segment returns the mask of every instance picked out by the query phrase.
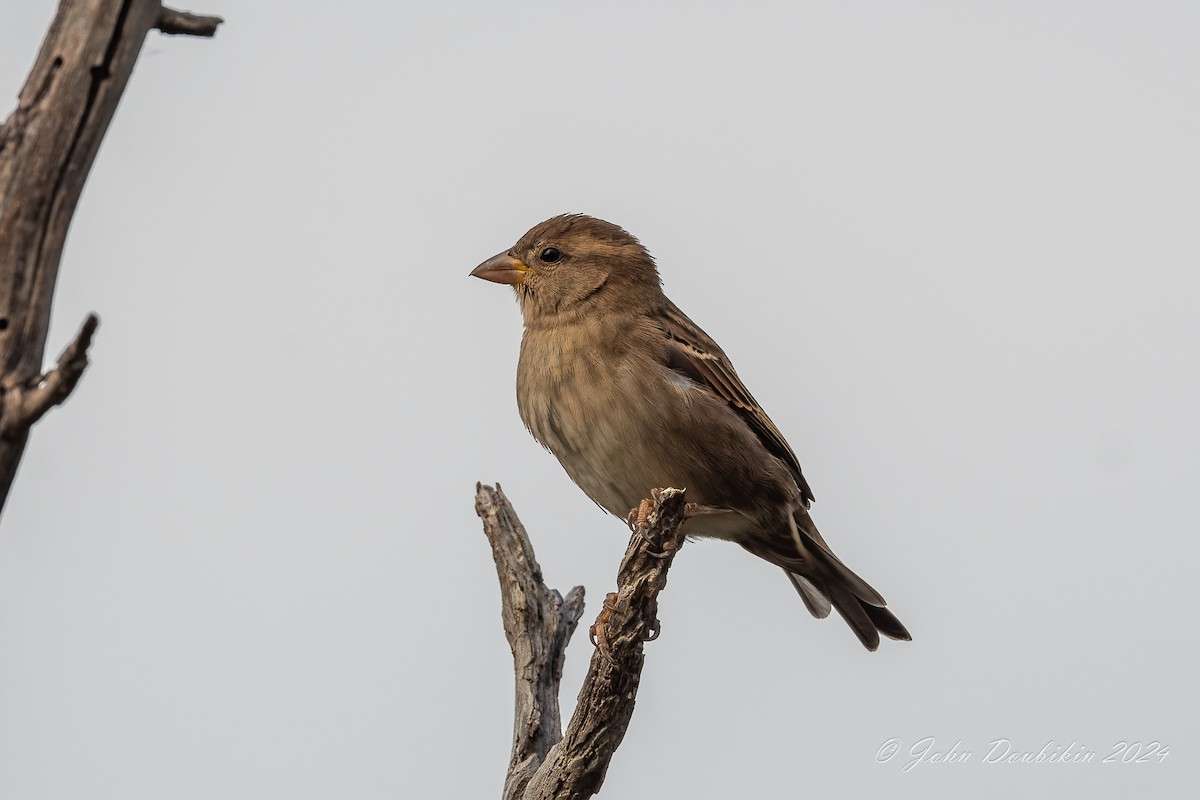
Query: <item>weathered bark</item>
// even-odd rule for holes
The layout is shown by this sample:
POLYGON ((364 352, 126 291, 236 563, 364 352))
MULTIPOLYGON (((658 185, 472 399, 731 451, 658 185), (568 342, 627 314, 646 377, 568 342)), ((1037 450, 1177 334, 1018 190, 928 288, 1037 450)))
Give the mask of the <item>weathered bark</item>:
POLYGON ((158 0, 62 0, 12 115, 0 127, 0 396, 0 507, 2 511, 32 426, 50 407, 65 401, 87 365, 87 349, 99 320, 92 314, 53 370, 43 374, 41 370, 60 260, 69 225, 99 145, 109 125, 148 31, 159 26, 164 32, 212 36, 220 20, 214 17, 197 17, 163 8, 158 0))
POLYGON ((506 800, 592 797, 601 787, 610 760, 621 742, 631 720, 644 658, 644 642, 658 637, 657 596, 665 586, 668 569, 683 542, 684 491, 675 489, 661 489, 639 509, 638 520, 617 576, 618 591, 608 595, 591 633, 596 649, 565 736, 559 732, 560 716, 557 699, 565 648, 583 610, 583 587, 572 588, 565 599, 545 586, 531 544, 512 507, 500 489, 478 485, 475 505, 492 548, 500 583, 504 626, 514 657, 516 698, 513 750, 503 795, 506 800))
POLYGON ((565 598, 545 584, 529 538, 511 505, 498 485, 495 489, 480 484, 477 488, 476 509, 492 548, 501 590, 502 615, 505 633, 513 653, 516 692, 512 754, 503 796, 508 800, 522 797, 524 788, 551 748, 562 736, 558 697, 566 646, 580 619, 584 604, 584 588, 576 585, 565 598))

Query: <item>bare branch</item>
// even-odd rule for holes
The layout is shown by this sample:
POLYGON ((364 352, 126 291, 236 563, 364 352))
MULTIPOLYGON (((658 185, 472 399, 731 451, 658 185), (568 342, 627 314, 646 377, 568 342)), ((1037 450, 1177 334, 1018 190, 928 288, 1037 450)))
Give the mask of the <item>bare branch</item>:
POLYGON ((38 377, 31 385, 4 387, 3 397, 4 409, 0 416, 0 436, 9 436, 26 430, 39 420, 49 409, 64 402, 74 389, 88 364, 88 350, 100 320, 94 313, 86 318, 80 330, 59 357, 56 368, 38 377))
POLYGON ((636 527, 618 573, 618 592, 610 593, 591 632, 597 646, 574 713, 564 736, 560 740, 557 695, 565 646, 582 610, 582 587, 574 588, 565 601, 544 585, 529 539, 500 488, 477 486, 476 507, 492 547, 500 580, 505 630, 514 654, 517 700, 513 752, 504 793, 506 800, 542 798, 585 798, 594 795, 602 785, 609 762, 627 730, 632 715, 644 659, 644 643, 658 636, 657 597, 666 584, 667 572, 683 541, 684 491, 675 489, 654 491, 654 500, 642 502, 636 527))
POLYGON ((172 35, 186 35, 206 37, 214 36, 219 25, 225 21, 221 18, 216 16, 196 15, 189 12, 183 12, 163 7, 154 26, 163 34, 172 35))
POLYGON ((479 484, 477 488, 476 509, 492 549, 500 585, 504 628, 513 654, 516 677, 516 694, 512 754, 504 794, 504 798, 519 798, 549 749, 562 738, 558 696, 566 647, 583 612, 584 590, 581 586, 574 587, 565 598, 545 585, 530 541, 514 510, 498 485, 494 488, 479 484))
POLYGON ((85 367, 89 325, 60 361, 58 369, 43 375, 46 340, 64 243, 88 173, 130 77, 148 31, 157 26, 170 32, 212 36, 218 20, 164 10, 158 0, 62 0, 12 114, 0 126, 0 393, 0 509, 4 505, 28 439, 28 426, 68 395, 85 367))

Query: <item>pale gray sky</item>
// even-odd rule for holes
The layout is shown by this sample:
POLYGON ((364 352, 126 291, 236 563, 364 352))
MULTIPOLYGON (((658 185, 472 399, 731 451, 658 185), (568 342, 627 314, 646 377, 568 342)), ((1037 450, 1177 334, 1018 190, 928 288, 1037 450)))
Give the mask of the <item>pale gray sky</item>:
MULTIPOLYGON (((796 450, 817 495, 814 518, 845 560, 883 592, 916 639, 867 654, 840 620, 813 621, 779 571, 719 542, 689 544, 672 572, 630 734, 611 765, 604 798, 1183 796, 1200 784, 1195 579, 1200 471, 1200 236, 1200 6, 1187 3, 527 3, 357 4, 349 11, 311 2, 214 3, 190 8, 227 17, 215 41, 151 37, 88 182, 65 253, 49 350, 55 356, 90 309, 102 316, 91 367, 72 400, 38 425, 0 528, 0 796, 7 800, 498 796, 511 736, 512 678, 490 555, 472 508, 475 481, 501 481, 530 530, 551 586, 587 585, 590 618, 612 583, 627 531, 584 497, 520 426, 512 392, 521 322, 510 293, 466 274, 545 216, 584 211, 626 226, 657 255, 669 295, 719 341, 796 450), (1018 752, 1071 744, 1096 754, 1091 764, 983 764, 1000 738, 1018 752), (921 738, 974 754, 966 763, 903 766, 921 738), (1163 763, 1101 763, 1123 740, 1169 747, 1163 763), (881 765, 876 752, 894 736, 901 752, 881 765)), ((7 3, 0 26, 0 90, 11 106, 54 11, 52 1, 7 3)), ((569 712, 591 649, 581 633, 569 651, 564 706, 569 712)))

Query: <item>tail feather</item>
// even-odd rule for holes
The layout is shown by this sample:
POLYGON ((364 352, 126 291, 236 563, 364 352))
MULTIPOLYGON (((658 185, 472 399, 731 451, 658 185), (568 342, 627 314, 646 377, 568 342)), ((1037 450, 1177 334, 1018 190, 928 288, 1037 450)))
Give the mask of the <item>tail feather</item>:
POLYGON ((867 649, 874 651, 880 643, 879 633, 894 640, 911 641, 911 636, 903 624, 885 607, 873 605, 862 600, 847 586, 836 581, 830 582, 799 574, 785 569, 786 574, 810 612, 815 618, 822 619, 829 615, 831 608, 835 608, 867 649))
POLYGON ((831 602, 865 647, 870 651, 875 651, 878 647, 880 642, 879 631, 866 610, 866 606, 843 584, 834 583, 829 586, 831 602))
POLYGON ((887 605, 885 599, 864 580, 852 571, 834 554, 816 528, 808 514, 797 515, 798 530, 797 534, 802 556, 810 555, 818 561, 842 583, 855 596, 867 604, 879 607, 887 605))
POLYGON ((911 637, 904 625, 885 607, 886 602, 882 596, 838 559, 832 552, 806 512, 802 511, 796 514, 791 530, 795 555, 779 553, 778 543, 769 549, 759 548, 750 550, 782 567, 809 611, 815 618, 826 618, 834 607, 867 649, 873 651, 877 649, 881 634, 895 640, 910 641, 911 637))
POLYGON ((785 569, 785 573, 797 591, 808 610, 815 618, 820 619, 828 617, 832 607, 831 602, 827 595, 808 578, 804 576, 785 569))
POLYGON ((886 636, 894 640, 905 641, 911 641, 911 636, 903 624, 886 608, 863 604, 863 609, 871 619, 878 630, 886 636))

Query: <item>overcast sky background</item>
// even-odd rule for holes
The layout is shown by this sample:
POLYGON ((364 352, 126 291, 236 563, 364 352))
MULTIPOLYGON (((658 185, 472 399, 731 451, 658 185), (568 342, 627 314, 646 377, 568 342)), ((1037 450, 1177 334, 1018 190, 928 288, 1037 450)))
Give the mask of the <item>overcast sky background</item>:
MULTIPOLYGON (((587 585, 589 622, 613 581, 628 532, 590 503, 520 426, 513 388, 521 321, 510 292, 466 274, 546 216, 582 210, 625 226, 657 256, 668 294, 720 343, 797 452, 818 498, 813 517, 841 557, 882 592, 916 639, 865 652, 841 620, 813 621, 779 571, 722 542, 689 544, 671 573, 632 726, 610 769, 602 797, 1180 797, 1200 783, 1195 574, 1200 526, 1200 314, 1200 6, 1190 3, 374 3, 341 10, 324 3, 216 2, 192 8, 228 18, 213 41, 151 35, 86 186, 63 260, 47 357, 55 358, 89 310, 102 316, 91 367, 70 401, 38 424, 0 527, 0 796, 7 800, 498 797, 511 742, 512 677, 491 556, 472 506, 475 481, 501 482, 529 529, 551 586, 587 585), (983 758, 1002 737, 1019 753, 1052 744, 1096 753, 1091 764, 987 765, 983 758), (974 754, 966 763, 904 766, 921 738, 974 754), (1123 742, 1162 743, 1165 762, 1100 764, 1123 742), (900 753, 880 764, 876 752, 896 736, 900 753)), ((7 3, 0 18, 0 93, 13 105, 56 4, 7 3)), ((569 712, 592 650, 581 632, 569 650, 563 709, 569 712)))

